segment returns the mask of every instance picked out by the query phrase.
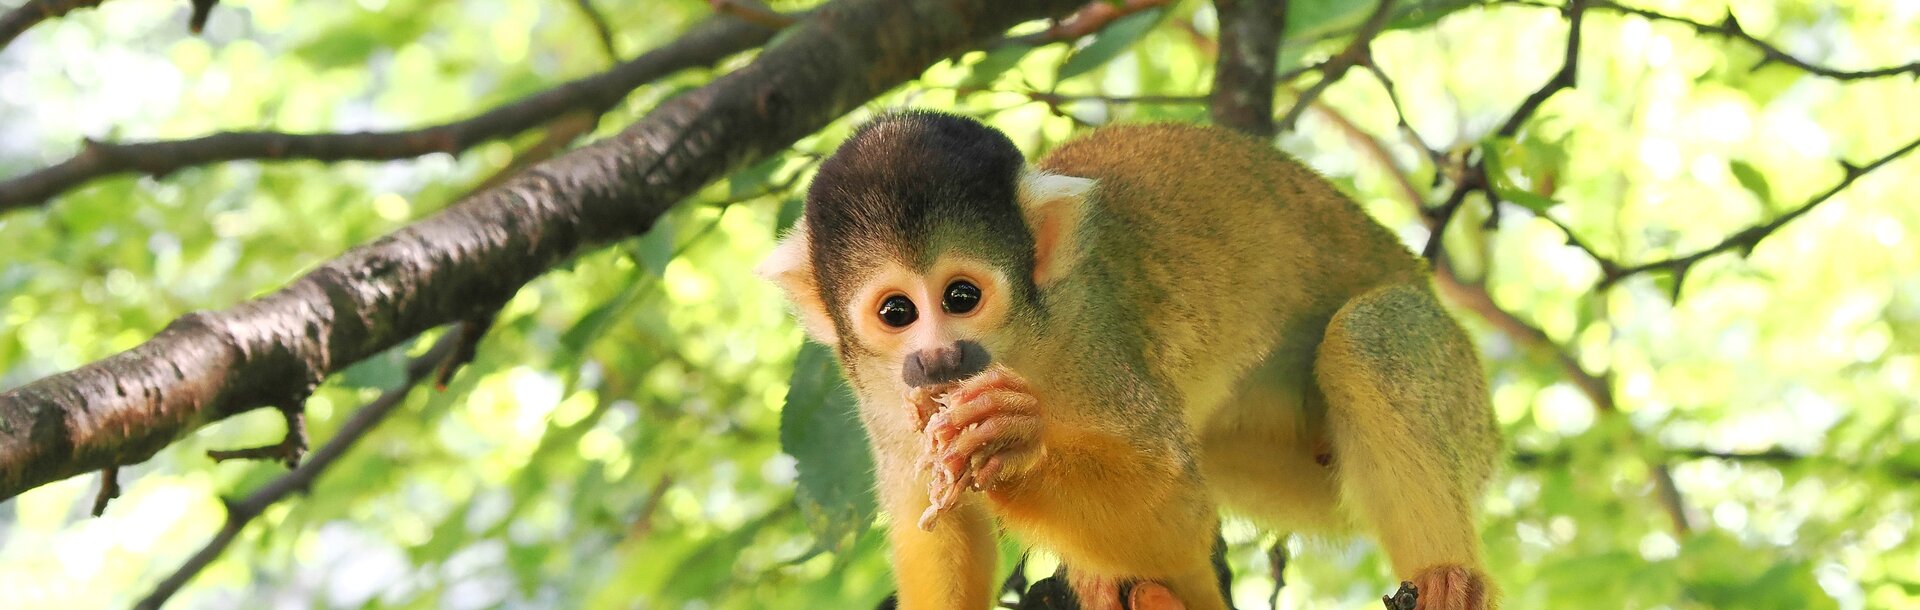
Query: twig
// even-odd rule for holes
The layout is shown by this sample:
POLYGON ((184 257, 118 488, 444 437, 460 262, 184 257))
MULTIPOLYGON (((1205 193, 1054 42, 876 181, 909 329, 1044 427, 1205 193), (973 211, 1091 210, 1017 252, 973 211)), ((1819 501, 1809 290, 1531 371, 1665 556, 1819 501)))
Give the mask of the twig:
POLYGON ((1837 183, 1795 208, 1765 223, 1754 225, 1730 235, 1714 245, 1688 254, 1642 263, 1627 265, 1611 260, 1596 253, 1589 247, 1580 243, 1569 230, 1570 243, 1585 250, 1600 263, 1603 273, 1599 286, 1604 289, 1631 275, 1654 270, 1668 270, 1676 275, 1676 293, 1680 277, 1687 273, 1693 265, 1710 256, 1737 249, 1748 253, 1760 242, 1788 223, 1802 216, 1829 200, 1867 174, 1907 154, 1920 147, 1920 137, 1862 167, 1842 161, 1843 177, 1837 183))
POLYGON ((197 35, 201 33, 214 8, 219 0, 191 0, 192 10, 189 21, 189 31, 193 34, 197 35))
POLYGON ((1512 137, 1545 101, 1558 91, 1575 87, 1582 25, 1588 0, 1571 0, 1566 9, 1569 24, 1568 39, 1564 49, 1562 66, 1546 83, 1527 97, 1495 133, 1501 137, 1512 137))
POLYGON ((445 391, 452 377, 459 369, 472 361, 476 354, 478 344, 493 324, 499 310, 493 309, 477 317, 463 321, 459 324, 457 333, 459 341, 449 356, 443 360, 436 373, 434 383, 436 390, 445 391))
POLYGON ((671 472, 664 472, 658 477, 637 511, 628 530, 627 543, 632 544, 640 542, 649 536, 653 529, 653 517, 662 503, 664 497, 674 484, 675 478, 671 472))
POLYGON ((1282 591, 1285 586, 1285 571, 1290 558, 1290 554, 1286 546, 1288 535, 1281 533, 1267 551, 1267 556, 1269 563, 1269 574, 1274 584, 1269 597, 1269 607, 1274 608, 1279 608, 1279 601, 1282 591))
POLYGON ((306 452, 308 440, 304 410, 304 397, 281 404, 278 408, 283 415, 287 431, 280 442, 270 445, 234 450, 208 450, 207 455, 217 462, 238 459, 280 461, 290 468, 296 468, 306 452))
POLYGON ((29 0, 22 5, 8 11, 0 17, 0 50, 4 48, 25 31, 43 21, 62 16, 74 10, 98 6, 106 0, 29 0))
MULTIPOLYGON (((1546 100, 1559 91, 1575 86, 1582 25, 1588 0, 1571 0, 1565 9, 1569 19, 1569 29, 1561 66, 1551 78, 1526 98, 1522 102, 1495 133, 1502 138, 1514 136, 1546 100)), ((1441 205, 1430 210, 1423 210, 1423 215, 1432 220, 1433 229, 1423 250, 1423 257, 1437 264, 1444 255, 1444 241, 1445 231, 1470 193, 1477 190, 1485 192, 1491 200, 1496 197, 1489 187, 1485 159, 1463 160, 1461 170, 1455 179, 1454 190, 1441 205)), ((1497 215, 1498 206, 1496 201, 1492 212, 1497 215)), ((1494 222, 1496 217, 1489 218, 1489 227, 1494 222)))
POLYGON ((933 90, 952 90, 958 95, 993 94, 997 93, 1020 95, 1032 102, 1054 105, 1088 102, 1116 104, 1185 105, 1204 104, 1209 102, 1208 96, 1192 95, 1157 95, 1115 96, 1091 94, 1062 94, 1029 89, 996 89, 931 85, 923 88, 933 90))
MULTIPOLYGON (((1920 75, 1920 60, 1898 65, 1858 70, 1838 69, 1809 62, 1783 51, 1776 46, 1749 33, 1739 24, 1730 10, 1718 24, 1709 24, 1645 9, 1622 5, 1610 0, 1587 0, 1592 7, 1638 16, 1652 21, 1673 23, 1686 26, 1701 34, 1718 36, 1740 41, 1757 50, 1764 58, 1751 69, 1757 69, 1772 63, 1787 65, 1805 72, 1837 80, 1859 80, 1901 75, 1920 75)), ((1538 6, 1538 3, 1502 2, 1508 4, 1528 4, 1538 6)))
POLYGON ((1298 118, 1312 102, 1328 88, 1343 78, 1348 70, 1354 66, 1369 61, 1371 41, 1379 34, 1391 15, 1393 0, 1380 0, 1374 11, 1357 31, 1346 49, 1319 65, 1317 69, 1322 75, 1321 79, 1304 91, 1289 110, 1276 124, 1278 131, 1284 132, 1292 129, 1298 118))
POLYGON ((61 193, 98 178, 136 172, 161 177, 187 167, 241 159, 342 161, 403 159, 434 153, 456 154, 480 142, 516 134, 581 109, 597 114, 618 104, 630 91, 681 69, 712 64, 728 56, 765 44, 774 31, 736 19, 721 17, 695 27, 673 43, 598 74, 578 79, 491 109, 459 121, 401 131, 297 134, 267 131, 229 132, 182 140, 115 143, 86 140, 80 153, 61 163, 0 182, 0 212, 38 204, 61 193))
POLYGON ((1417 148, 1437 167, 1444 164, 1445 155, 1438 150, 1431 147, 1410 123, 1397 93, 1397 89, 1393 81, 1378 64, 1370 56, 1364 65, 1380 84, 1395 111, 1398 129, 1404 138, 1417 148))
POLYGON ((1045 30, 1031 34, 1006 38, 1001 44, 1021 44, 1031 46, 1039 46, 1052 43, 1074 41, 1102 30, 1113 22, 1130 15, 1146 10, 1171 4, 1171 0, 1125 0, 1117 3, 1106 0, 1094 0, 1066 18, 1056 20, 1045 30))
POLYGON ((121 490, 117 479, 119 471, 119 466, 111 466, 101 470, 101 483, 92 508, 91 514, 95 517, 102 516, 110 500, 119 497, 121 490))
POLYGON ((1215 59, 1215 76, 1208 108, 1213 122, 1262 138, 1269 138, 1277 132, 1273 117, 1276 59, 1285 25, 1288 0, 1214 0, 1219 22, 1219 52, 1215 59))
POLYGON ((574 4, 588 21, 594 31, 603 52, 609 61, 616 63, 620 61, 622 56, 618 50, 613 32, 605 15, 589 0, 574 0, 574 4))
POLYGON ((136 610, 156 610, 190 580, 214 561, 237 537, 248 523, 267 508, 293 494, 307 492, 316 479, 349 449, 389 415, 421 380, 428 376, 459 340, 459 332, 448 332, 427 353, 409 362, 405 381, 364 406, 345 422, 335 436, 313 453, 311 459, 238 501, 224 501, 227 517, 220 530, 204 547, 158 584, 150 594, 134 606, 136 610))

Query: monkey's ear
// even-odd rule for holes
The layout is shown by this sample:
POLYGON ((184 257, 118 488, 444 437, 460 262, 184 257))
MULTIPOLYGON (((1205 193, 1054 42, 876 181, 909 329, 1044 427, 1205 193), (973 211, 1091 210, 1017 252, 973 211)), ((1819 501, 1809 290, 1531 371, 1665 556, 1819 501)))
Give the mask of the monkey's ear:
POLYGON ((756 269, 757 274, 780 287, 793 305, 804 330, 810 338, 829 346, 837 344, 837 336, 813 273, 809 232, 803 221, 796 223, 771 253, 756 269))
POLYGON ((1090 194, 1096 182, 1086 178, 1049 174, 1028 167, 1021 175, 1018 191, 1019 204, 1035 243, 1035 262, 1033 282, 1044 289, 1073 271, 1081 248, 1077 234, 1081 221, 1085 216, 1090 194))

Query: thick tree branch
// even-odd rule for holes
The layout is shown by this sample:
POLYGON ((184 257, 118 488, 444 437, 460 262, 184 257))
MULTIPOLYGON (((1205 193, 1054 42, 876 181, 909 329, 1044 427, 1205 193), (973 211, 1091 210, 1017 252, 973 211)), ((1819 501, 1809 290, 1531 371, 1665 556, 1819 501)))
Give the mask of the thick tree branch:
POLYGON ((438 214, 340 256, 276 292, 225 310, 187 314, 147 342, 121 354, 0 394, 0 499, 75 474, 144 460, 189 431, 235 414, 306 393, 327 375, 433 327, 482 315, 506 301, 521 285, 585 250, 644 232, 668 207, 729 172, 782 149, 944 58, 995 37, 1015 23, 1066 11, 1077 3, 1050 0, 1009 4, 979 0, 838 0, 817 10, 751 64, 663 104, 623 132, 532 168, 503 185, 474 195, 438 214))
POLYGON ((62 16, 75 10, 97 6, 106 0, 28 0, 25 4, 7 11, 4 15, 0 15, 0 50, 4 48, 25 31, 43 21, 62 16))
POLYGON ((1220 25, 1218 52, 1215 61, 1215 79, 1210 98, 1210 116, 1215 123, 1261 138, 1269 138, 1277 133, 1273 109, 1276 59, 1284 30, 1288 2, 1284 0, 1214 0, 1220 25))
POLYGON ((410 361, 406 368, 405 380, 398 386, 388 390, 353 414, 333 437, 316 451, 311 459, 238 501, 225 500, 226 520, 214 537, 179 568, 155 587, 154 591, 134 606, 137 610, 156 610, 192 578, 213 562, 237 537, 249 522, 274 504, 294 494, 307 492, 319 476, 401 404, 413 388, 453 352, 456 342, 462 341, 464 330, 447 333, 426 353, 410 361))
MULTIPOLYGON (((1370 61, 1370 46, 1373 40, 1382 30, 1391 16, 1393 0, 1379 0, 1374 11, 1355 33, 1353 39, 1344 50, 1318 65, 1316 69, 1321 73, 1321 78, 1302 92, 1289 110, 1276 124, 1277 131, 1289 131, 1305 109, 1327 89, 1343 78, 1351 67, 1370 61)), ((1291 77, 1282 80, 1291 81, 1291 77)))
POLYGON ((514 135, 579 110, 599 114, 619 103, 634 89, 680 70, 713 64, 729 56, 763 45, 775 31, 733 18, 719 17, 695 26, 675 42, 601 73, 575 80, 458 121, 402 131, 298 134, 262 131, 228 132, 184 140, 125 143, 86 141, 82 151, 64 162, 0 182, 0 212, 40 204, 63 192, 99 178, 137 172, 159 177, 187 167, 244 159, 341 161, 403 159, 439 152, 453 155, 491 139, 514 135))

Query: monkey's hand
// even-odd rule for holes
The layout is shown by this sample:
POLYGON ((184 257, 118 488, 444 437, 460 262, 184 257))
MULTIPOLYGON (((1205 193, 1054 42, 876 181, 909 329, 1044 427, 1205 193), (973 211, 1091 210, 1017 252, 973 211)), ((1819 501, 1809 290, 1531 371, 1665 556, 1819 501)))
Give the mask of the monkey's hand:
POLYGON ((927 443, 927 466, 930 470, 929 498, 931 504, 919 521, 922 529, 930 529, 938 516, 955 505, 965 490, 988 491, 1004 487, 1029 470, 1045 455, 1041 441, 1042 422, 1040 405, 1025 381, 1003 366, 994 366, 974 377, 961 382, 940 399, 946 406, 927 421, 924 432, 927 443))
POLYGON ((955 384, 943 384, 939 385, 912 387, 905 393, 904 398, 912 424, 912 429, 916 432, 923 432, 931 418, 944 408, 941 402, 954 388, 955 384))

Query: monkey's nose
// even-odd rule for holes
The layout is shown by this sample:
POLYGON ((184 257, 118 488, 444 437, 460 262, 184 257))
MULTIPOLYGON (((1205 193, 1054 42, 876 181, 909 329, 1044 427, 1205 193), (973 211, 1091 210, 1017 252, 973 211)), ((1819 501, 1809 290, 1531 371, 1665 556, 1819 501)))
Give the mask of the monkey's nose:
POLYGON ((950 383, 970 377, 983 371, 991 362, 990 356, 983 346, 974 341, 962 340, 947 346, 923 350, 907 355, 903 363, 903 379, 909 387, 914 387, 950 383))

